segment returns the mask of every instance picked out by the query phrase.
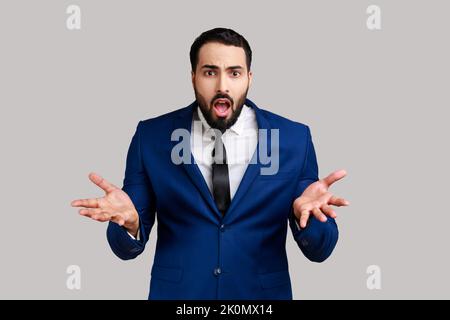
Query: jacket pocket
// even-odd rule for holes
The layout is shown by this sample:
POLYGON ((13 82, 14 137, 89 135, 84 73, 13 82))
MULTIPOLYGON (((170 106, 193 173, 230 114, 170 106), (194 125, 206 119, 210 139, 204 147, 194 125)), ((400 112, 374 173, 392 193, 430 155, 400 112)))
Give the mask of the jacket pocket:
POLYGON ((155 278, 171 282, 178 282, 181 280, 182 276, 182 268, 165 267, 157 265, 153 265, 151 273, 152 278, 155 278))
POLYGON ((290 283, 290 279, 288 270, 281 270, 283 271, 271 272, 272 273, 259 274, 259 278, 261 286, 266 289, 288 284, 290 283))

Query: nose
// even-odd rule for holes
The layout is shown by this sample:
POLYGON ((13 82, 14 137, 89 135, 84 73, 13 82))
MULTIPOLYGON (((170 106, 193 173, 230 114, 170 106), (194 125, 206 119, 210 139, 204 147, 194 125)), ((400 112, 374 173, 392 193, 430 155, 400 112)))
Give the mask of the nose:
POLYGON ((229 93, 228 84, 227 85, 226 75, 222 74, 218 79, 219 79, 217 85, 217 93, 229 93))

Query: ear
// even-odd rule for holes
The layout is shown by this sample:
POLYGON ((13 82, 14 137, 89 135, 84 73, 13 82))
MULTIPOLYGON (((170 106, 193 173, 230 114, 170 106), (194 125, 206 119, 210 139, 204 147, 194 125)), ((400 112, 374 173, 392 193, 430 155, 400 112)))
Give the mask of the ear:
POLYGON ((191 78, 192 84, 194 87, 195 78, 195 74, 192 70, 191 73, 191 78))
POLYGON ((253 75, 252 71, 250 71, 248 72, 249 82, 249 87, 250 87, 252 83, 253 75))

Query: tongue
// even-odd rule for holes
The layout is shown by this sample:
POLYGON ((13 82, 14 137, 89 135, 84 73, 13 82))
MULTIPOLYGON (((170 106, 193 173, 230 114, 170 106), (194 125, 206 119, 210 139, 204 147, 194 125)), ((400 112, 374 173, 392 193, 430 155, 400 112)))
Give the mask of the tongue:
POLYGON ((221 112, 225 112, 226 111, 228 107, 227 104, 223 103, 218 103, 215 105, 217 109, 221 112))

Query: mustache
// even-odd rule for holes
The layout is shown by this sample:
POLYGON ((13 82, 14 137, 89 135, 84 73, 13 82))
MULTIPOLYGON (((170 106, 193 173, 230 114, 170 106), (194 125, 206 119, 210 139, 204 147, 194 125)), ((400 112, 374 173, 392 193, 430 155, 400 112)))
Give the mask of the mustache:
POLYGON ((234 105, 234 100, 227 94, 216 94, 211 101, 211 106, 215 100, 220 99, 228 99, 231 103, 231 105, 234 105))

